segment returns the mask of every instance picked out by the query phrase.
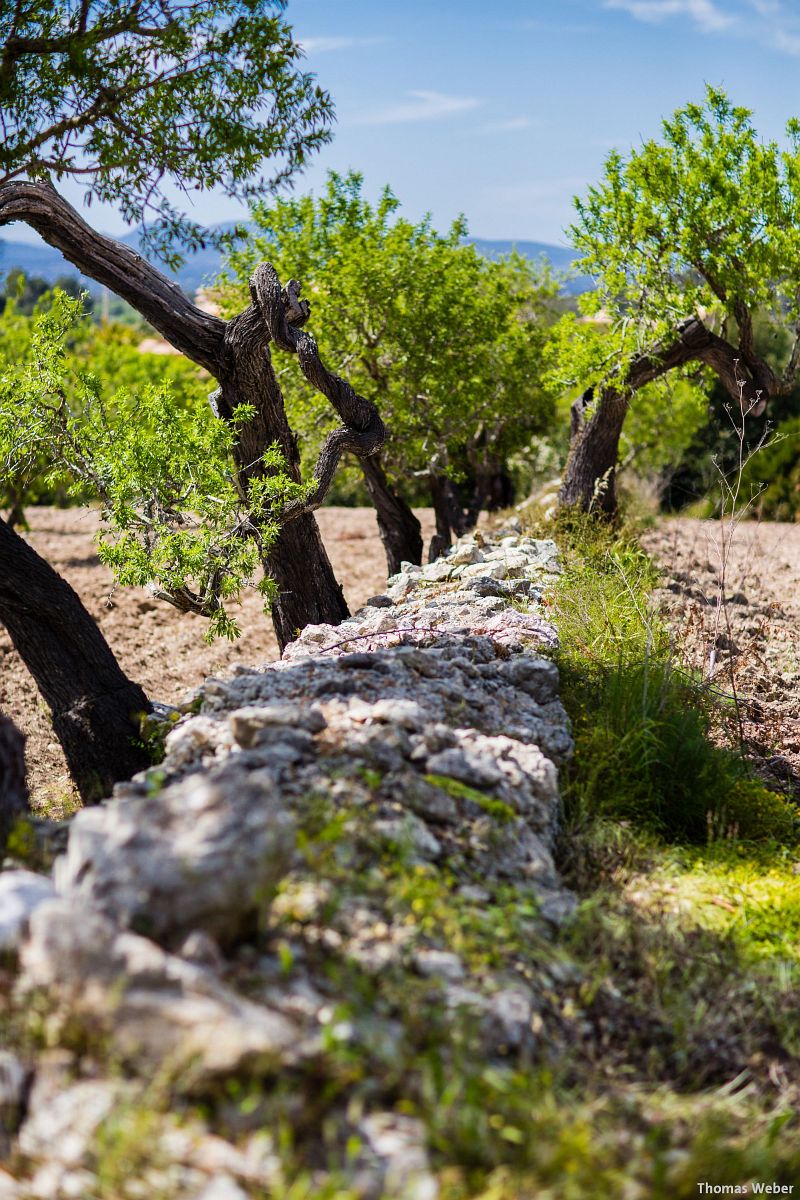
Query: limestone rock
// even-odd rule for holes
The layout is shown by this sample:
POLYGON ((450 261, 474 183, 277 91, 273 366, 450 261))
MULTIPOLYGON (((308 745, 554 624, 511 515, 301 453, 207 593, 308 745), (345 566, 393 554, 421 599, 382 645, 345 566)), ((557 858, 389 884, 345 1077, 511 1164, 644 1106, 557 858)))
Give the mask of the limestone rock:
POLYGON ((241 998, 207 971, 170 954, 136 933, 119 932, 108 919, 74 898, 52 900, 40 906, 31 919, 29 937, 21 950, 22 990, 45 989, 52 1005, 48 1026, 55 1036, 67 1022, 83 1024, 92 1034, 108 1036, 120 1057, 144 1071, 169 1068, 187 1086, 197 1086, 219 1075, 261 1073, 277 1068, 281 1063, 296 1061, 303 1052, 300 1028, 280 1014, 241 998))
POLYGON ((19 1149, 26 1157, 36 1161, 47 1159, 63 1168, 75 1168, 85 1164, 97 1130, 127 1089, 120 1084, 107 1081, 80 1081, 62 1090, 54 1090, 48 1077, 34 1082, 29 1102, 30 1115, 20 1131, 19 1149))
POLYGON ((24 869, 14 869, 0 872, 0 952, 15 952, 26 923, 41 903, 53 897, 55 893, 53 885, 49 878, 24 869))
POLYGON ((248 1200, 248 1196, 230 1175, 218 1174, 192 1196, 191 1200, 248 1200))
MULTIPOLYGON (((547 654, 557 638, 542 596, 559 568, 555 546, 508 529, 466 536, 433 565, 404 564, 384 593, 340 625, 307 627, 276 664, 207 681, 167 740, 162 764, 116 788, 108 805, 78 813, 55 871, 57 894, 38 876, 43 896, 18 923, 21 1003, 35 991, 45 1041, 52 1046, 101 1046, 128 1082, 47 1072, 44 1052, 35 1063, 35 1096, 20 1144, 30 1152, 31 1173, 13 1200, 66 1200, 98 1192, 92 1159, 85 1151, 123 1085, 137 1102, 154 1075, 178 1094, 214 1095, 209 1118, 164 1115, 151 1165, 125 1188, 125 1199, 232 1200, 286 1188, 281 1156, 267 1133, 279 1118, 304 1130, 297 1147, 313 1143, 309 1096, 331 1072, 342 1085, 325 1103, 326 1154, 361 1143, 340 1162, 346 1189, 364 1200, 436 1200, 422 1123, 380 1107, 394 1105, 429 1002, 456 1036, 441 1035, 443 1061, 458 1050, 462 1022, 487 1058, 513 1067, 548 1051, 558 977, 499 937, 497 959, 477 956, 459 928, 489 937, 503 905, 518 903, 519 943, 530 933, 534 946, 576 906, 556 872, 553 855, 559 808, 557 768, 572 748, 568 719, 558 697, 558 672, 547 654), (341 1069, 351 1050, 369 1065, 369 1087, 351 1092, 341 1069), (388 1004, 355 1000, 355 984, 367 996, 380 989, 388 1004), (394 995, 421 1004, 412 1021, 394 995), (448 888, 452 891, 454 923, 448 921, 448 888), (391 1064, 388 1096, 382 1064, 391 1064)), ((12 1123, 28 1083, 26 1067, 10 1057, 4 1096, 0 1056, 0 1107, 12 1123)), ((322 1192, 331 1181, 318 1156, 300 1162, 322 1192)))
POLYGON ((391 1112, 382 1112, 363 1117, 357 1129, 364 1142, 363 1161, 379 1171, 378 1179, 373 1175, 373 1187, 366 1193, 370 1198, 379 1196, 388 1200, 437 1200, 439 1193, 438 1185, 431 1171, 425 1143, 425 1131, 422 1123, 414 1118, 391 1112))
POLYGON ((0 1200, 23 1200, 24 1194, 20 1183, 4 1170, 0 1169, 0 1200))
POLYGON ((117 797, 104 806, 81 810, 72 823, 66 856, 56 862, 56 888, 61 894, 81 898, 125 927, 134 928, 166 944, 176 944, 192 931, 202 929, 223 944, 236 938, 265 905, 289 863, 294 842, 294 822, 269 776, 229 772, 217 776, 189 775, 152 796, 117 797))

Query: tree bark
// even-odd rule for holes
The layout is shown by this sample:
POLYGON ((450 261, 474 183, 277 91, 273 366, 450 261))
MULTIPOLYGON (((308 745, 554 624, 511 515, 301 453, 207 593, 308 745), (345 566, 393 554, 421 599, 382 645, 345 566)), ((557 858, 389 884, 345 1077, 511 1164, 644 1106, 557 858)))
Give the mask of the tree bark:
POLYGON ((24 754, 25 739, 10 719, 0 714, 0 861, 4 855, 9 834, 16 819, 29 811, 24 754))
POLYGON ((615 478, 620 438, 628 403, 624 396, 611 390, 605 390, 593 404, 593 390, 589 389, 572 404, 570 449, 558 501, 562 507, 578 507, 584 511, 593 511, 613 516, 617 506, 615 478), (593 411, 587 413, 591 404, 593 411))
POLYGON ((388 576, 398 573, 404 561, 418 565, 422 563, 423 543, 420 523, 407 503, 389 484, 379 457, 375 456, 361 459, 360 464, 371 500, 376 512, 377 522, 387 561, 388 576))
POLYGON ((450 478, 440 470, 432 469, 429 475, 429 486, 436 523, 436 532, 431 540, 429 548, 429 562, 433 562, 450 548, 453 536, 460 537, 470 529, 468 514, 465 513, 456 487, 450 478))
POLYGON ((596 398, 590 388, 572 404, 570 448, 559 495, 561 508, 577 507, 585 511, 598 511, 613 516, 617 506, 615 480, 620 436, 630 399, 638 390, 670 370, 693 361, 702 362, 716 373, 731 397, 741 408, 743 416, 763 413, 770 393, 776 389, 775 377, 768 365, 754 356, 746 324, 744 328, 745 348, 737 348, 707 328, 699 318, 693 317, 680 324, 673 340, 656 346, 633 359, 618 380, 602 389, 596 398))
POLYGON ((14 181, 0 185, 0 226, 19 219, 36 230, 46 242, 55 247, 84 274, 96 280, 127 301, 179 351, 215 375, 223 350, 225 322, 197 308, 179 287, 128 246, 97 233, 55 189, 48 181, 14 181))
MULTIPOLYGON (((197 308, 177 286, 131 248, 95 232, 48 182, 14 182, 0 185, 0 225, 20 219, 36 229, 47 242, 60 250, 80 271, 107 286, 138 310, 171 344, 219 380, 222 390, 215 411, 227 419, 239 403, 253 404, 257 415, 242 429, 237 457, 244 494, 248 479, 259 472, 261 456, 276 440, 285 454, 290 472, 299 480, 299 452, 285 416, 282 397, 269 359, 269 334, 255 304, 228 323, 197 308)), ((276 634, 282 648, 306 623, 340 623, 349 613, 321 539, 316 522, 310 510, 286 526, 264 564, 278 586, 278 599, 272 611, 276 634)))
MULTIPOLYGON (((218 376, 221 387, 215 398, 215 409, 222 418, 230 419, 239 403, 253 404, 255 416, 243 426, 234 452, 244 493, 250 480, 264 473, 262 457, 266 448, 277 441, 285 458, 287 471, 296 482, 300 481, 299 454, 297 443, 288 423, 282 397, 269 354, 269 334, 254 305, 229 323, 225 333, 225 356, 218 376)), ((279 645, 282 650, 306 624, 339 623, 347 617, 349 611, 324 548, 316 521, 309 512, 283 526, 277 542, 263 559, 265 568, 277 584, 278 594, 272 609, 272 618, 279 645)))
POLYGON ((72 588, 29 545, 0 520, 0 618, 51 711, 53 728, 64 750, 68 766, 84 803, 95 803, 107 795, 116 781, 127 779, 150 764, 148 754, 139 741, 139 717, 150 708, 144 691, 123 673, 97 625, 72 588))
POLYGON ((494 512, 510 507, 515 501, 515 491, 512 479, 504 467, 502 460, 494 456, 491 461, 473 464, 473 468, 475 480, 465 518, 467 529, 473 529, 477 524, 482 511, 494 512))

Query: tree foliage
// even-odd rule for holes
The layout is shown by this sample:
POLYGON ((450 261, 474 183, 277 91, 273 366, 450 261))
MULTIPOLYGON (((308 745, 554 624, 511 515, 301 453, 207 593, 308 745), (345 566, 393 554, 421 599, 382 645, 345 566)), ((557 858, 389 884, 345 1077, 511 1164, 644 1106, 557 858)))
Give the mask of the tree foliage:
POLYGON ((80 281, 74 276, 64 274, 57 277, 52 283, 40 276, 27 276, 18 268, 14 268, 6 274, 3 290, 0 294, 0 306, 3 310, 9 303, 13 302, 17 311, 29 317, 35 310, 39 301, 55 288, 59 289, 76 298, 83 294, 84 306, 88 312, 94 309, 93 299, 81 289, 80 281))
MULTIPOLYGON (((268 257, 282 277, 297 275, 312 301, 311 324, 324 359, 348 376, 356 390, 375 401, 391 433, 383 454, 391 477, 405 486, 415 473, 438 469, 458 476, 513 453, 533 432, 544 428, 551 414, 551 401, 540 385, 541 361, 549 303, 556 286, 519 255, 491 263, 462 241, 467 227, 458 219, 444 236, 434 231, 429 217, 415 223, 398 214, 399 202, 387 186, 373 205, 364 195, 362 175, 352 172, 343 176, 331 172, 323 193, 254 206, 255 231, 247 243, 231 253, 220 293, 230 313, 242 305, 254 264, 268 257), (324 318, 316 325, 313 310, 318 304, 324 318)), ((329 426, 329 412, 288 373, 280 377, 294 425, 302 430, 304 445, 311 450, 329 426)))
POLYGON ((565 320, 560 332, 562 381, 580 385, 584 394, 573 408, 573 436, 561 494, 563 502, 590 507, 599 484, 608 485, 604 508, 613 511, 616 450, 631 396, 666 373, 707 371, 717 378, 748 419, 763 412, 770 397, 791 391, 800 363, 800 122, 789 120, 785 147, 760 140, 748 110, 734 105, 721 90, 709 87, 703 104, 688 104, 663 123, 661 139, 648 141, 625 157, 615 150, 607 159, 603 179, 576 202, 577 219, 570 232, 580 256, 575 269, 595 276, 598 288, 581 299, 584 316, 608 327, 601 334, 591 321, 565 320), (757 337, 758 320, 782 324, 792 332, 785 360, 777 364, 757 337))
MULTIPOLYGON (((181 356, 142 352, 139 347, 141 336, 134 328, 117 324, 99 326, 88 320, 76 320, 65 324, 65 339, 62 349, 65 364, 63 385, 69 401, 80 407, 74 391, 76 382, 89 370, 104 395, 109 395, 124 388, 136 393, 147 387, 167 386, 175 403, 197 407, 208 399, 209 377, 181 356)), ((69 499, 78 502, 84 498, 75 480, 71 483, 59 474, 46 443, 42 444, 37 455, 28 453, 0 477, 0 507, 9 510, 12 525, 24 525, 24 507, 36 503, 65 503, 69 499)), ((75 289, 46 289, 21 287, 19 279, 0 316, 0 362, 5 370, 12 366, 34 369, 34 337, 38 318, 50 312, 55 290, 64 290, 76 300, 75 289)), ((9 412, 5 418, 13 424, 15 404, 14 394, 8 394, 9 412)), ((83 294, 82 303, 85 312, 88 298, 83 294)))
MULTIPOLYGON (((277 516, 286 504, 303 497, 306 490, 285 476, 281 454, 274 446, 265 455, 268 472, 252 480, 245 505, 231 457, 237 429, 253 414, 243 404, 230 424, 216 420, 199 388, 179 393, 166 379, 151 381, 141 371, 134 388, 109 389, 101 355, 98 371, 89 370, 69 349, 86 335, 80 303, 57 292, 50 308, 35 317, 27 353, 14 362, 7 362, 0 378, 0 469, 11 476, 44 470, 45 481, 61 481, 74 494, 99 498, 103 519, 99 543, 100 557, 122 584, 143 586, 182 609, 201 613, 209 619, 209 636, 236 636, 238 629, 224 605, 238 598, 242 587, 254 584, 260 561, 278 536, 277 516)), ((269 579, 259 585, 269 603, 272 594, 269 579)))
POLYGON ((618 370, 619 355, 629 358, 673 334, 679 321, 695 315, 726 332, 742 325, 756 312, 771 309, 793 325, 800 319, 800 122, 792 119, 787 126, 787 147, 760 140, 747 109, 733 105, 723 91, 708 87, 704 105, 688 104, 663 123, 661 141, 650 140, 626 157, 616 150, 608 156, 603 179, 576 202, 577 220, 569 231, 580 256, 577 269, 595 276, 598 287, 581 298, 585 313, 607 312, 612 318, 618 356, 608 362, 609 369, 618 370))
POLYGON ((207 236, 173 199, 175 187, 182 194, 219 187, 228 196, 245 201, 289 178, 328 137, 332 115, 331 99, 302 68, 302 50, 282 16, 286 0, 43 0, 18 0, 0 6, 0 183, 19 178, 74 178, 85 186, 85 199, 112 203, 131 225, 154 219, 147 232, 150 245, 175 262, 179 243, 194 248, 207 236))

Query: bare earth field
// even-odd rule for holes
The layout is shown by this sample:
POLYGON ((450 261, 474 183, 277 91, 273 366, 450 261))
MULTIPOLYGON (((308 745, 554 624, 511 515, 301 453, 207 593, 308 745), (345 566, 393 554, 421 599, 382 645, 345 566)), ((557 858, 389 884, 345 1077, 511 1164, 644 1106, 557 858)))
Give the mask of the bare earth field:
MULTIPOLYGON (((721 691, 731 693, 731 671, 739 695, 745 745, 767 775, 800 798, 800 524, 749 523, 738 526, 727 566, 725 613, 717 619, 720 528, 715 522, 665 518, 643 536, 645 547, 664 570, 664 584, 655 598, 675 631, 676 641, 694 669, 721 691)), ((204 620, 180 613, 139 589, 112 589, 111 574, 98 563, 94 550, 97 514, 86 509, 29 509, 32 545, 73 585, 100 626, 128 675, 142 683, 150 698, 174 704, 209 675, 224 673, 237 663, 252 665, 275 658, 277 650, 269 620, 264 616, 257 593, 248 593, 237 615, 244 632, 238 642, 203 642, 204 620)), ((5 633, 0 629, 0 710, 12 716, 28 737, 29 775, 35 808, 57 815, 76 801, 60 748, 53 738, 45 708, 5 633)), ((325 508, 318 515, 324 541, 352 610, 385 586, 385 561, 372 509, 325 508)), ((426 542, 434 531, 431 511, 419 510, 426 542)))
POLYGON ((643 545, 664 570, 664 584, 655 597, 675 633, 676 642, 692 669, 722 694, 738 694, 741 725, 731 704, 729 724, 763 775, 800 800, 800 524, 743 522, 735 529, 725 569, 725 606, 719 611, 721 553, 727 540, 718 522, 682 519, 664 519, 642 537, 643 545))
MULTIPOLYGON (((34 548, 70 582, 100 626, 127 675, 141 683, 151 699, 173 704, 210 675, 223 673, 236 663, 257 664, 278 656, 270 619, 264 615, 257 591, 248 592, 240 609, 232 609, 242 628, 242 637, 234 643, 219 640, 208 646, 203 640, 206 621, 192 614, 182 614, 164 602, 153 600, 144 589, 122 588, 113 591, 112 575, 96 559, 94 537, 98 527, 97 512, 85 509, 29 508, 27 515, 32 531, 27 535, 34 548)), ((35 809, 58 815, 76 801, 61 750, 52 733, 47 712, 27 672, 4 631, 0 627, 0 710, 13 718, 26 735, 29 779, 35 809)), ((386 579, 386 563, 372 509, 322 508, 317 517, 332 564, 352 611, 383 589, 386 579)), ((434 530, 431 511, 419 510, 426 545, 434 530)))

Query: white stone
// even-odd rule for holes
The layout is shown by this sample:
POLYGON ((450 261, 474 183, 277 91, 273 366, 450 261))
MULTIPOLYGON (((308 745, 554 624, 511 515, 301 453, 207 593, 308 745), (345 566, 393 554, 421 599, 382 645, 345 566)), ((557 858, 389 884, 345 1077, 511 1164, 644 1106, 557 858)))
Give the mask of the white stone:
POLYGON ((454 563, 448 558, 441 558, 427 565, 423 568, 421 577, 425 580, 432 582, 441 582, 450 578, 454 563))
MULTIPOLYGON (((73 1084, 65 1090, 43 1095, 36 1080, 29 1101, 30 1115, 23 1125, 19 1135, 19 1149, 27 1157, 35 1161, 43 1159, 53 1161, 66 1168, 78 1167, 84 1164, 97 1130, 110 1113, 125 1090, 120 1085, 102 1081, 84 1081, 73 1084)), ((50 1092, 50 1086, 47 1082, 44 1087, 50 1092)))
POLYGON ((4 1170, 0 1169, 0 1200, 22 1200, 24 1194, 22 1189, 22 1185, 4 1170))
POLYGON ((18 1057, 9 1050, 0 1049, 0 1134, 5 1123, 12 1123, 8 1119, 14 1117, 22 1104, 27 1076, 27 1071, 18 1057))
POLYGON ((425 712, 416 701, 400 699, 395 700, 385 699, 377 702, 372 708, 375 720, 392 723, 404 729, 413 730, 421 728, 425 722, 425 712))
POLYGON ((482 578, 503 579, 507 576, 508 572, 504 560, 492 562, 483 562, 463 567, 460 573, 460 578, 465 581, 482 578))
POLYGON ((47 877, 22 869, 15 869, 0 872, 0 952, 12 952, 16 950, 23 930, 27 921, 41 903, 53 897, 55 893, 52 881, 47 877))
POLYGON ((432 949, 419 950, 414 956, 414 965, 421 974, 430 978, 440 978, 454 982, 462 980, 465 975, 464 964, 457 954, 450 952, 432 949))
POLYGON ((110 1038, 119 1056, 144 1070, 168 1067, 194 1083, 238 1071, 261 1071, 295 1059, 302 1050, 300 1029, 279 1013, 241 998, 209 972, 166 952, 143 937, 117 931, 110 921, 73 898, 47 901, 31 918, 29 938, 21 948, 22 992, 32 988, 46 989, 53 1005, 50 1021, 53 1031, 76 1022, 110 1038))
POLYGON ((455 566, 463 566, 483 562, 484 556, 481 550, 473 540, 462 544, 457 543, 453 549, 447 556, 447 561, 455 566))
POLYGON ((217 1175, 198 1192, 194 1193, 190 1200, 248 1200, 248 1194, 228 1175, 217 1175))
POLYGON ((437 1200, 439 1187, 431 1171, 427 1153, 425 1128, 422 1122, 412 1117, 387 1112, 370 1114, 362 1119, 358 1127, 367 1147, 379 1160, 383 1174, 383 1188, 381 1195, 397 1200, 437 1200))
POLYGON ((113 917, 120 925, 136 928, 166 943, 177 944, 192 931, 200 928, 222 943, 235 937, 263 906, 289 865, 294 842, 294 820, 280 796, 260 785, 255 775, 231 779, 228 785, 193 774, 153 795, 115 798, 105 805, 81 810, 72 822, 66 855, 56 861, 55 886, 61 895, 77 896, 113 917))

